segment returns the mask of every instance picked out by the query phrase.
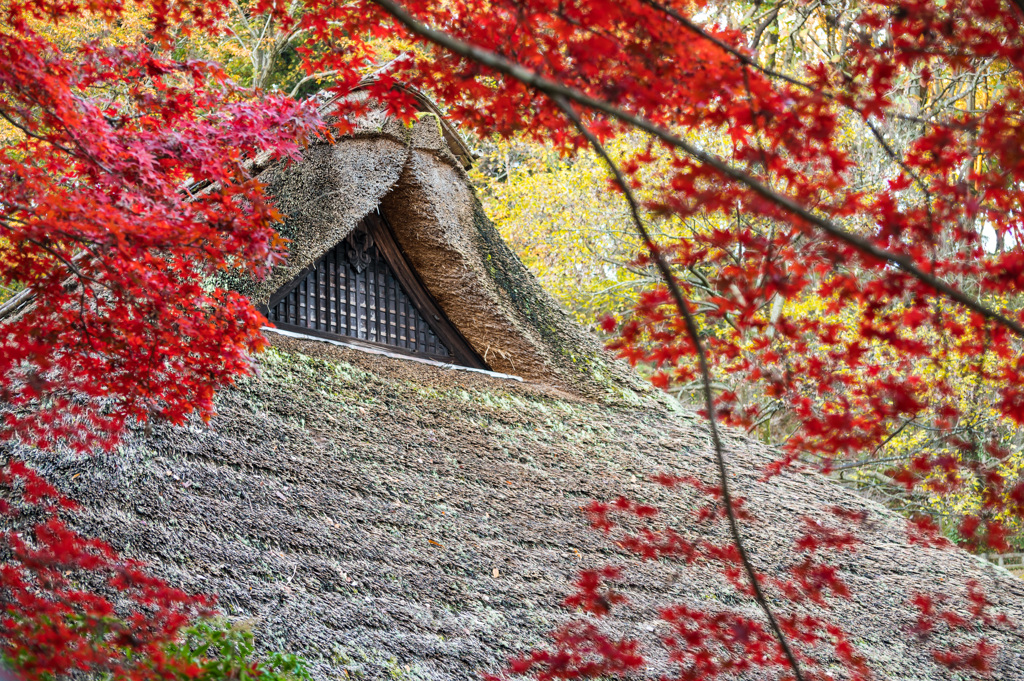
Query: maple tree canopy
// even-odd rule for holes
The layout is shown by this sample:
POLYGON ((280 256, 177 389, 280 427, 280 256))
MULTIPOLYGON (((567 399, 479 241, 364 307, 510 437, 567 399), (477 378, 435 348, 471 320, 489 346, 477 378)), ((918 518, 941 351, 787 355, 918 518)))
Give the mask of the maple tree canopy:
MULTIPOLYGON (((92 38, 61 46, 47 30, 87 14, 114 26, 129 10, 120 0, 7 0, 0 35, 0 229, 0 280, 17 293, 1 308, 0 389, 6 407, 4 436, 41 447, 114 448, 131 424, 213 416, 215 393, 251 371, 266 320, 246 297, 221 282, 273 276, 287 249, 276 228, 284 218, 256 174, 274 159, 298 159, 308 140, 349 136, 372 101, 404 122, 416 116, 418 101, 400 82, 432 94, 451 117, 479 135, 522 135, 569 155, 587 148, 608 164, 611 190, 621 193, 643 250, 634 266, 656 272, 661 282, 639 295, 632 312, 603 322, 618 355, 651 368, 656 387, 694 386, 708 420, 718 483, 667 473, 657 478, 665 487, 691 486, 715 502, 705 515, 724 522, 730 542, 694 543, 658 524, 656 508, 628 499, 590 506, 596 529, 617 532, 619 514, 650 527, 618 538, 620 546, 646 557, 712 561, 735 588, 758 603, 760 620, 672 605, 662 610, 682 678, 708 678, 756 665, 803 681, 817 674, 809 648, 824 640, 851 679, 869 674, 840 628, 772 606, 775 596, 792 605, 847 593, 834 568, 809 556, 776 582, 761 576, 740 530, 749 517, 732 490, 720 422, 753 429, 767 418, 764 395, 786 414, 785 454, 764 473, 775 476, 802 458, 826 471, 871 459, 904 430, 928 435, 928 443, 878 473, 896 485, 946 496, 971 486, 979 501, 946 530, 969 549, 1005 551, 1024 510, 1024 480, 1007 463, 1011 436, 1024 423, 1021 210, 1024 169, 1023 4, 1016 0, 861 0, 813 25, 831 51, 780 71, 756 51, 764 30, 743 31, 705 0, 359 0, 355 2, 258 0, 243 12, 307 40, 297 52, 310 79, 328 73, 337 95, 349 95, 373 71, 366 98, 346 98, 328 127, 312 103, 240 88, 216 64, 178 58, 177 41, 191 34, 224 35, 231 2, 145 2, 145 39, 114 46, 92 38), (966 380, 997 410, 989 428, 961 427, 973 413, 961 390, 966 380), (667 220, 708 225, 685 238, 656 240, 651 227, 667 220), (618 160, 605 149, 610 138, 627 132, 644 136, 644 148, 618 160), (721 389, 716 375, 742 379, 751 390, 721 389), (967 97, 958 88, 969 79, 986 84, 967 97), (812 299, 813 311, 791 304, 812 299)), ((52 584, 54 599, 9 598, 8 619, 29 633, 88 609, 87 623, 102 622, 110 606, 59 577, 61 564, 114 571, 118 588, 145 581, 137 572, 119 572, 115 554, 70 532, 55 517, 37 531, 35 548, 8 538, 22 565, 2 572, 10 594, 52 584)), ((612 639, 590 624, 573 624, 556 631, 553 652, 536 652, 511 668, 546 679, 623 675, 643 668, 643 655, 630 637, 612 639)), ((985 593, 969 585, 970 619, 919 593, 917 635, 1008 623, 991 613, 985 593)), ((148 581, 139 602, 161 602, 159 624, 140 640, 152 655, 200 605, 148 581)), ((571 604, 599 618, 616 611, 618 570, 584 572, 571 604)), ((24 467, 9 464, 1 481, 34 506, 66 501, 24 467)), ((996 653, 984 638, 933 654, 950 669, 989 670, 996 653)), ((847 547, 853 539, 817 524, 796 543, 808 552, 847 547)), ((910 523, 909 540, 934 547, 946 540, 925 513, 910 523)), ((89 626, 58 638, 70 650, 85 650, 89 626)), ((94 661, 132 675, 117 651, 94 661)), ((464 324, 452 319, 480 360, 491 363, 464 324)), ((784 11, 782 2, 764 10, 765 28, 784 11)), ((851 528, 863 519, 840 509, 837 515, 851 528)))

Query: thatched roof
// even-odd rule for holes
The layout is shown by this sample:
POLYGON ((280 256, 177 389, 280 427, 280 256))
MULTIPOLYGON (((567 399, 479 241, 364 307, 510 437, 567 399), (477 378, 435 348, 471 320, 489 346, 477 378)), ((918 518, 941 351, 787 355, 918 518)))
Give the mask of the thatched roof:
MULTIPOLYGON (((697 500, 688 492, 667 492, 645 479, 654 470, 671 470, 712 480, 713 465, 705 427, 691 415, 647 402, 593 401, 532 384, 370 354, 317 341, 274 336, 274 348, 260 359, 259 375, 220 395, 217 416, 209 426, 157 427, 149 439, 138 433, 115 453, 97 457, 21 452, 87 507, 80 524, 189 589, 216 593, 229 616, 252 620, 260 647, 297 651, 313 661, 314 679, 340 678, 360 670, 369 678, 471 679, 479 670, 493 671, 568 615, 559 606, 577 569, 612 562, 628 564, 626 590, 637 605, 637 632, 658 632, 651 605, 673 598, 703 607, 736 606, 756 616, 756 609, 736 596, 709 567, 636 563, 587 526, 579 507, 590 499, 628 495, 661 505, 679 526, 696 535, 724 536, 722 527, 695 525, 690 514, 697 500)), ((907 600, 914 591, 947 591, 962 608, 966 580, 976 578, 1009 616, 1024 622, 1024 582, 959 550, 942 551, 907 546, 900 517, 813 474, 793 472, 762 484, 756 471, 772 454, 755 441, 730 433, 726 442, 737 487, 758 519, 745 530, 759 567, 772 575, 796 559, 789 550, 800 515, 822 516, 833 503, 868 511, 871 519, 860 552, 838 559, 855 597, 838 603, 832 617, 847 629, 882 679, 951 679, 907 633, 915 616, 907 600)), ((1003 679, 1024 679, 1024 646, 1020 637, 991 634, 1003 648, 998 666, 1003 679)))
POLYGON ((611 361, 595 338, 577 326, 544 290, 502 239, 485 214, 464 169, 470 162, 468 147, 425 97, 414 93, 425 115, 408 128, 381 111, 373 110, 359 121, 355 132, 333 143, 320 142, 307 147, 299 164, 272 166, 261 175, 287 218, 281 233, 290 240, 288 261, 265 280, 234 285, 258 304, 266 304, 271 295, 353 231, 358 221, 372 211, 379 211, 388 219, 400 248, 440 308, 476 352, 493 369, 593 397, 605 397, 622 392, 647 392, 646 386, 622 363, 611 361))

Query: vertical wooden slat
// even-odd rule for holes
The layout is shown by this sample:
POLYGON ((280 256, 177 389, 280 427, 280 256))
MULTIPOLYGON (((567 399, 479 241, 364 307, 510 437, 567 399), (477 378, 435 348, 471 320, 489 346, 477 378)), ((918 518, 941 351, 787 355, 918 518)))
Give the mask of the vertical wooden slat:
POLYGON ((358 301, 359 297, 359 274, 350 265, 348 269, 350 296, 349 301, 350 327, 350 331, 349 335, 353 337, 359 337, 358 301))
POLYGON ((344 304, 345 324, 345 335, 352 337, 355 335, 355 328, 353 327, 352 314, 353 279, 352 275, 353 273, 346 259, 344 267, 345 283, 345 300, 344 304))
POLYGON ((319 330, 324 330, 324 296, 323 287, 324 279, 322 267, 318 266, 315 270, 315 296, 317 314, 316 317, 316 328, 319 330))
POLYGON ((314 283, 315 270, 308 274, 305 282, 306 290, 306 326, 311 329, 315 328, 316 302, 315 288, 314 283))
POLYGON ((407 303, 407 308, 411 323, 410 345, 410 349, 417 351, 419 350, 419 324, 418 313, 415 307, 410 300, 407 303))
POLYGON ((349 335, 348 310, 348 292, 347 263, 339 245, 337 254, 338 264, 339 292, 338 295, 339 299, 338 303, 339 307, 339 327, 338 332, 342 335, 349 335))
POLYGON ((386 277, 386 265, 379 253, 374 253, 374 265, 377 272, 375 277, 376 293, 376 306, 377 336, 378 342, 387 344, 386 323, 387 306, 385 293, 386 277))
POLYGON ((320 299, 319 306, 321 318, 321 329, 330 332, 330 302, 329 287, 330 277, 329 268, 325 257, 318 266, 319 274, 319 291, 320 299))
POLYGON ((332 251, 328 251, 323 258, 322 268, 324 304, 325 315, 324 322, 324 328, 328 333, 333 332, 332 324, 333 320, 333 270, 330 259, 332 251))
POLYGON ((372 257, 370 263, 367 267, 367 336, 368 340, 378 341, 376 320, 377 322, 376 305, 376 284, 377 276, 376 259, 372 257))
POLYGON ((318 289, 319 275, 315 268, 309 275, 309 287, 310 295, 309 302, 312 309, 310 328, 319 330, 319 293, 318 289))
POLYGON ((406 306, 410 329, 409 334, 409 348, 415 352, 418 348, 418 321, 416 312, 411 303, 411 301, 407 301, 406 306))
POLYGON ((317 280, 317 274, 315 269, 309 273, 307 280, 307 297, 308 317, 307 326, 312 329, 317 329, 318 313, 317 315, 318 301, 317 290, 316 286, 317 280))
POLYGON ((362 338, 366 340, 372 340, 372 311, 371 307, 372 289, 372 268, 368 266, 363 269, 361 284, 360 316, 362 333, 362 338))
POLYGON ((326 330, 326 305, 325 282, 325 274, 322 261, 316 269, 316 298, 317 304, 317 326, 318 330, 326 330))
POLYGON ((338 286, 338 307, 339 313, 338 333, 341 335, 348 335, 348 300, 347 267, 341 244, 335 250, 335 254, 337 266, 338 286))
POLYGON ((410 306, 411 312, 414 317, 416 324, 415 339, 415 343, 414 347, 418 353, 424 351, 423 334, 423 321, 421 315, 410 302, 410 306))
POLYGON ((367 340, 367 314, 366 310, 367 304, 367 275, 368 269, 364 268, 362 272, 358 273, 357 296, 356 302, 357 318, 357 337, 364 340, 367 340))
POLYGON ((387 297, 388 311, 389 339, 389 343, 393 345, 397 345, 397 311, 395 305, 396 296, 395 289, 396 282, 393 276, 389 274, 387 278, 388 286, 388 293, 387 297))
POLYGON ((382 342, 380 335, 379 317, 380 303, 378 294, 379 288, 379 277, 378 260, 374 252, 368 271, 373 271, 369 283, 372 289, 372 296, 368 296, 368 315, 372 314, 372 332, 371 337, 376 342, 382 342))
POLYGON ((333 251, 333 259, 335 271, 335 299, 336 312, 335 325, 335 333, 343 334, 342 317, 343 313, 342 300, 344 293, 343 265, 339 259, 339 250, 337 246, 333 251))
POLYGON ((306 320, 305 326, 308 328, 314 328, 315 302, 315 293, 312 286, 312 281, 313 272, 307 274, 305 282, 305 298, 306 320))
POLYGON ((393 344, 392 328, 391 321, 391 281, 390 272, 386 267, 383 277, 384 294, 383 303, 384 319, 383 317, 385 341, 388 344, 393 344))
POLYGON ((338 302, 337 269, 336 257, 337 247, 330 250, 327 257, 329 264, 329 280, 330 314, 329 331, 338 333, 338 302))
POLYGON ((306 328, 315 328, 315 290, 313 282, 315 271, 308 274, 305 282, 306 298, 306 328))
POLYGON ((408 305, 408 300, 403 296, 399 302, 401 313, 403 337, 402 340, 402 347, 409 349, 412 347, 411 343, 412 329, 413 325, 409 314, 408 305))
POLYGON ((411 348, 416 351, 420 351, 420 320, 418 312, 412 305, 410 300, 409 309, 412 320, 412 339, 411 348))
POLYGON ((349 266, 347 270, 348 282, 348 304, 347 313, 349 316, 349 328, 348 335, 352 337, 358 337, 358 317, 357 312, 358 290, 358 280, 357 273, 349 266))
POLYGON ((402 301, 403 299, 399 290, 396 290, 394 303, 396 323, 396 338, 395 345, 402 348, 406 337, 405 330, 404 311, 402 307, 402 301))
POLYGON ((360 274, 360 289, 359 308, 360 330, 362 335, 359 337, 365 340, 372 340, 371 333, 370 286, 372 271, 370 267, 366 266, 360 274))
POLYGON ((366 283, 367 287, 366 302, 366 311, 367 339, 376 342, 379 340, 377 336, 376 313, 376 259, 371 257, 370 263, 364 270, 367 276, 366 283))

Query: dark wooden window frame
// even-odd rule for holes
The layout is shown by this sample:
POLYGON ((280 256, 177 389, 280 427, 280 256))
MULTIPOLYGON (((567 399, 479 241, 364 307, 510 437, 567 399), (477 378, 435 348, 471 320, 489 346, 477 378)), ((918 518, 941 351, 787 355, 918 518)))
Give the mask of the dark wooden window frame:
MULTIPOLYGON (((450 357, 441 357, 385 343, 381 343, 337 333, 280 322, 274 322, 276 327, 301 334, 336 340, 355 345, 416 357, 426 358, 486 370, 490 369, 482 358, 476 353, 439 307, 409 263, 394 237, 392 229, 383 215, 372 213, 361 220, 397 281, 429 327, 451 353, 450 357)), ((266 306, 260 306, 261 312, 269 317, 269 313, 313 272, 319 267, 325 256, 321 256, 273 295, 266 306)))

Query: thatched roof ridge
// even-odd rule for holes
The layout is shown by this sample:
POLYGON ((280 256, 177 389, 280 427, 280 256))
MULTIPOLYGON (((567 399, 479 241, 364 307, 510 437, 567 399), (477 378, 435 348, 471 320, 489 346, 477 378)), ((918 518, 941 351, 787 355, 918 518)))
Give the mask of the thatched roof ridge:
MULTIPOLYGON (((478 671, 493 671, 568 615, 559 606, 578 567, 614 562, 628 565, 626 591, 637 605, 634 630, 654 635, 658 631, 652 605, 669 597, 705 607, 735 606, 757 616, 712 570, 699 564, 689 568, 637 563, 588 527, 579 507, 588 500, 625 494, 657 503, 688 534, 722 537, 723 527, 694 525, 690 514, 696 500, 686 492, 670 493, 644 480, 654 469, 694 474, 709 480, 713 469, 707 431, 697 419, 665 407, 584 400, 541 386, 366 354, 321 342, 274 337, 274 349, 261 358, 258 376, 220 394, 215 420, 180 428, 158 426, 150 438, 136 432, 118 452, 97 458, 18 451, 86 506, 76 522, 189 589, 216 593, 229 616, 252 621, 260 648, 293 650, 312 660, 314 678, 475 679, 478 671)), ((882 679, 951 679, 907 633, 915 615, 907 600, 915 590, 944 590, 963 608, 966 579, 977 579, 1005 613, 1024 622, 1024 583, 960 551, 940 551, 907 546, 900 517, 811 473, 791 472, 768 483, 758 482, 757 468, 772 454, 757 442, 730 432, 726 440, 737 490, 759 521, 745 528, 758 567, 773 575, 793 559, 788 550, 800 515, 822 516, 833 503, 869 511, 870 521, 861 551, 838 561, 855 597, 833 611, 882 679)), ((1024 679, 1024 650, 1019 635, 984 632, 1002 646, 997 679, 1024 679)))

